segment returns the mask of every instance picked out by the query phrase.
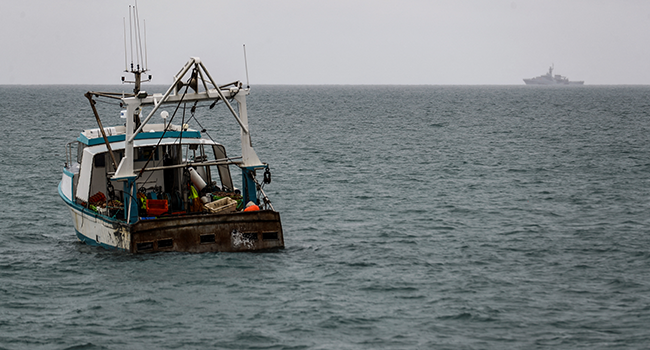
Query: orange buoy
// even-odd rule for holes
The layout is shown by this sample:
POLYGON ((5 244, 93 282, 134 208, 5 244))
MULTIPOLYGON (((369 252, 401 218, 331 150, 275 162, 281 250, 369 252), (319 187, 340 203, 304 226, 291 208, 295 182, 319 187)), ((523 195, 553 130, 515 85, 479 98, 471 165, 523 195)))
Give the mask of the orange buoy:
POLYGON ((258 205, 254 204, 253 202, 249 202, 244 210, 245 212, 250 211, 258 211, 260 210, 258 205))

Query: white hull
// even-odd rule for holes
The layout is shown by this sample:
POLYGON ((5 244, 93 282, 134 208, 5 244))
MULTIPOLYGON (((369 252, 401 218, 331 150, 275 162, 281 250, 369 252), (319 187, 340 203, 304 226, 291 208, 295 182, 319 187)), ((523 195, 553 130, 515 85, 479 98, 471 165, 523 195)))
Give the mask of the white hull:
POLYGON ((131 234, 128 228, 125 224, 121 224, 116 220, 112 220, 95 212, 78 205, 73 204, 63 193, 60 184, 59 191, 61 196, 71 213, 75 230, 77 237, 80 241, 89 245, 100 246, 109 249, 114 249, 130 251, 131 234))

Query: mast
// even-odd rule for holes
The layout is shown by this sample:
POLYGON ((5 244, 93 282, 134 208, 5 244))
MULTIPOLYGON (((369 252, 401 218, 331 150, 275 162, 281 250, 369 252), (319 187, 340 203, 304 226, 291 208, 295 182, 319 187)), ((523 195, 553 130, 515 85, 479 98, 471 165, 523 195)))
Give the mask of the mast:
MULTIPOLYGON (((127 81, 123 75, 122 80, 123 83, 134 83, 134 87, 133 91, 136 96, 141 92, 141 83, 151 81, 152 76, 148 75, 148 80, 142 80, 142 75, 148 71, 143 53, 142 42, 142 38, 140 32, 139 14, 136 1, 136 5, 129 5, 129 23, 130 55, 131 59, 130 66, 130 71, 128 68, 124 71, 134 75, 134 81, 127 81), (133 59, 135 53, 135 61, 133 59)), ((134 116, 135 128, 139 128, 141 124, 139 113, 137 110, 134 116)), ((124 29, 125 31, 125 49, 126 51, 126 25, 124 29)), ((125 59, 128 55, 125 51, 125 59)), ((145 37, 146 35, 146 28, 145 30, 145 37)), ((146 52, 146 46, 144 51, 146 52)))
MULTIPOLYGON (((123 75, 122 80, 123 83, 134 83, 134 97, 130 98, 121 98, 127 109, 124 157, 117 168, 113 180, 123 181, 125 197, 124 201, 127 223, 132 223, 138 220, 137 186, 135 182, 137 178, 133 170, 134 150, 133 139, 143 125, 140 119, 140 115, 142 98, 146 97, 147 93, 141 90, 141 83, 151 81, 152 76, 148 75, 147 79, 143 80, 143 73, 147 73, 146 61, 142 46, 142 37, 140 33, 140 25, 139 14, 136 0, 136 5, 129 5, 129 24, 130 58, 131 56, 130 68, 125 69, 125 72, 131 73, 135 76, 133 81, 127 81, 123 75)), ((124 31, 125 42, 124 46, 126 52, 126 25, 124 31)), ((125 51, 125 59, 129 56, 125 51)))
MULTIPOLYGON (((142 75, 148 71, 146 56, 146 27, 145 30, 145 46, 144 50, 145 54, 143 55, 143 50, 142 37, 140 33, 139 13, 136 5, 129 5, 129 26, 130 54, 131 59, 130 68, 126 68, 125 72, 134 74, 134 81, 127 81, 123 75, 122 80, 123 83, 134 83, 134 88, 133 92, 137 95, 141 90, 141 83, 151 81, 152 76, 148 75, 146 80, 142 80, 142 75), (134 41, 136 46, 134 49, 134 41), (135 55, 135 62, 134 59, 134 53, 135 55)), ((125 60, 129 55, 127 54, 126 33, 126 24, 124 27, 124 34, 125 60)))

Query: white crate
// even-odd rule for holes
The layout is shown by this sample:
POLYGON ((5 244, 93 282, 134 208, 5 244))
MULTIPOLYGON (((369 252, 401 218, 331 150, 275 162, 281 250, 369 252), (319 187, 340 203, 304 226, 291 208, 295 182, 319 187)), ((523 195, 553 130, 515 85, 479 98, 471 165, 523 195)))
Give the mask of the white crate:
POLYGON ((225 213, 235 211, 237 205, 237 201, 229 197, 225 197, 215 201, 205 204, 205 206, 210 212, 215 213, 225 213))

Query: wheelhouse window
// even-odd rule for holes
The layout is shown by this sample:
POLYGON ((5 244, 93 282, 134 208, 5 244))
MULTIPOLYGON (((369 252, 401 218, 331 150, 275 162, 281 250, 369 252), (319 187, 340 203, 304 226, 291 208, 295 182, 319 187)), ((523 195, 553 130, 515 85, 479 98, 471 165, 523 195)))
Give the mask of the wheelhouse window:
POLYGON ((105 167, 106 153, 101 153, 94 156, 94 167, 97 168, 103 168, 105 167))
POLYGON ((152 146, 150 147, 141 147, 137 148, 137 155, 135 161, 148 161, 151 156, 153 152, 153 155, 152 160, 158 161, 159 160, 158 153, 158 149, 152 146))

